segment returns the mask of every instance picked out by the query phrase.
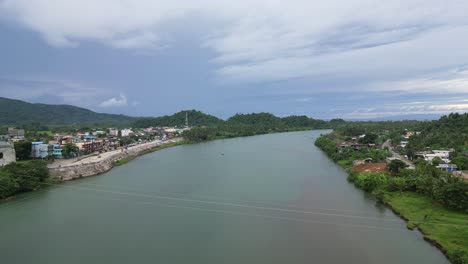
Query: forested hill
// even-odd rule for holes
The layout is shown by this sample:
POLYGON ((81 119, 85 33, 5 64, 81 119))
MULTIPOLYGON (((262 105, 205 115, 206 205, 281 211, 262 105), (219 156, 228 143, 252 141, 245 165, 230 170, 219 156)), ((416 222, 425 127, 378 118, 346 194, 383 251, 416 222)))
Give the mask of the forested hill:
POLYGON ((184 110, 186 111, 181 111, 172 115, 166 115, 161 117, 149 118, 145 118, 138 120, 134 124, 133 126, 141 128, 153 126, 177 126, 181 127, 185 125, 185 120, 187 116, 189 122, 189 126, 214 126, 220 124, 224 122, 223 120, 211 115, 206 114, 202 112, 194 110, 184 110))
POLYGON ((20 126, 25 124, 38 123, 45 125, 58 125, 81 124, 94 124, 98 123, 102 124, 115 123, 129 123, 134 122, 138 118, 121 115, 97 113, 87 109, 69 105, 61 105, 35 104, 17 100, 0 97, 0 125, 13 125, 20 126))
POLYGON ((220 126, 254 126, 274 128, 288 127, 291 128, 300 128, 304 127, 313 128, 329 128, 330 126, 327 121, 313 119, 306 116, 290 116, 281 118, 269 113, 237 114, 231 117, 226 121, 199 111, 193 110, 188 111, 182 111, 172 115, 153 118, 146 118, 138 120, 134 124, 134 126, 142 128, 152 126, 185 126, 186 114, 188 118, 189 126, 205 126, 209 127, 220 126))
POLYGON ((321 120, 313 119, 306 116, 289 116, 281 118, 274 115, 270 113, 253 113, 251 114, 237 114, 227 120, 227 123, 235 125, 237 124, 248 125, 256 125, 278 127, 297 127, 322 128, 330 128, 330 124, 328 122, 321 120))
POLYGON ((446 116, 444 116, 437 120, 429 122, 422 122, 417 130, 421 132, 419 135, 412 136, 409 141, 409 146, 414 149, 422 149, 429 147, 433 149, 444 148, 454 148, 459 151, 467 151, 468 147, 468 113, 461 114, 457 113, 453 113, 446 116))

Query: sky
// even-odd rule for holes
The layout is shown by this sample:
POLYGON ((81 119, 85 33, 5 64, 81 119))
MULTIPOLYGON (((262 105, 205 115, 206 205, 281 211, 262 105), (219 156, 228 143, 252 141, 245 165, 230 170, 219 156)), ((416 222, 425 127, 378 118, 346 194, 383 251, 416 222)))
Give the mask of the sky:
POLYGON ((37 103, 70 104, 100 112, 124 114, 135 116, 158 116, 186 109, 197 109, 225 119, 235 113, 270 112, 278 116, 301 115, 325 119, 335 118, 372 120, 376 119, 433 118, 452 112, 468 112, 468 0, 329 0, 325 1, 309 0, 238 0, 234 1, 210 0, 187 1, 179 0, 0 0, 0 96, 37 103))

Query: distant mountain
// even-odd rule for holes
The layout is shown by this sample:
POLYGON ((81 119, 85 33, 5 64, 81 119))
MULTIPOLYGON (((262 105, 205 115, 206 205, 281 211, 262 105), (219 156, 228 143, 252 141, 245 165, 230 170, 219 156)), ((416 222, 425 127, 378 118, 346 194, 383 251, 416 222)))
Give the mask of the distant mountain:
POLYGON ((369 120, 370 121, 392 121, 411 120, 425 121, 430 120, 435 120, 439 119, 442 115, 443 114, 407 114, 405 115, 399 115, 376 118, 369 120))
POLYGON ((97 113, 87 109, 69 105, 56 105, 29 103, 24 101, 11 99, 0 97, 0 125, 9 125, 16 126, 34 123, 40 123, 44 125, 59 125, 82 124, 109 124, 130 123, 135 121, 139 118, 121 115, 97 113))
POLYGON ((220 124, 225 121, 214 116, 206 114, 200 111, 192 110, 184 110, 186 111, 181 111, 172 115, 168 115, 160 117, 150 118, 145 118, 138 120, 134 123, 134 127, 141 127, 139 128, 154 126, 176 126, 181 127, 185 125, 186 115, 188 119, 189 126, 214 126, 220 124))

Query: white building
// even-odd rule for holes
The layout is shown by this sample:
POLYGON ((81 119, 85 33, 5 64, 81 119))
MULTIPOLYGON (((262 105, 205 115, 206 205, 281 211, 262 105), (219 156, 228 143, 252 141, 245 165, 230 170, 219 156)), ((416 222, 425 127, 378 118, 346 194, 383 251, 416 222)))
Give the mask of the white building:
POLYGON ((0 142, 0 167, 1 167, 10 163, 12 163, 16 161, 16 154, 13 145, 9 143, 5 142, 0 142))
POLYGON ((403 148, 405 148, 409 142, 407 141, 400 141, 400 146, 403 148))
POLYGON ((130 129, 122 129, 121 132, 121 136, 124 137, 128 137, 132 135, 133 135, 134 132, 130 129))
POLYGON ((450 162, 449 155, 450 157, 450 151, 446 150, 433 150, 432 153, 423 155, 425 160, 431 162, 436 157, 440 157, 443 162, 448 163, 450 162))
POLYGON ((109 134, 110 136, 114 136, 117 137, 119 132, 119 130, 117 129, 110 128, 109 130, 109 134))

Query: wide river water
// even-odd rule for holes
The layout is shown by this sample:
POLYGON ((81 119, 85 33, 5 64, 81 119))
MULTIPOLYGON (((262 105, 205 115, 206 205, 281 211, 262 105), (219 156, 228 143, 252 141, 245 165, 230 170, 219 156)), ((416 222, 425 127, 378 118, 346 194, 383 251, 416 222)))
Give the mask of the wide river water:
POLYGON ((374 199, 346 181, 346 173, 332 162, 314 145, 314 141, 323 131, 307 131, 222 140, 199 144, 178 146, 146 155, 102 175, 56 185, 41 191, 21 195, 14 200, 0 204, 0 262, 5 264, 124 263, 194 263, 198 264, 221 263, 380 263, 447 263, 445 257, 416 231, 407 230, 404 222, 389 210, 377 204, 374 199))

